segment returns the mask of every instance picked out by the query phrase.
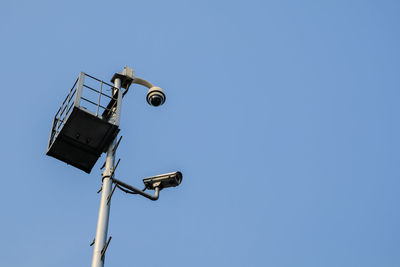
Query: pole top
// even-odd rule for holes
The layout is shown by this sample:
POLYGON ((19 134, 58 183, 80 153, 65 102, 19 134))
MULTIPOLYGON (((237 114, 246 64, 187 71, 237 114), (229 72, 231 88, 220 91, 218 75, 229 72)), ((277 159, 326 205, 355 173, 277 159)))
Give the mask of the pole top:
POLYGON ((127 66, 125 66, 123 70, 119 73, 115 73, 112 78, 110 82, 114 83, 115 79, 119 78, 121 81, 121 87, 127 89, 129 88, 134 79, 134 73, 133 69, 127 66))

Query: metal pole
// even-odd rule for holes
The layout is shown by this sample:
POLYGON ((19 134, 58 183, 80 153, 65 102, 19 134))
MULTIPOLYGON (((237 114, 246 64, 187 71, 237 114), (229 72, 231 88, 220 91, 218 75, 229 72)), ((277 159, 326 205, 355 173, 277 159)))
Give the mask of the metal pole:
MULTIPOLYGON (((105 169, 103 173, 102 189, 101 194, 100 206, 99 210, 97 227, 94 246, 92 262, 92 267, 104 267, 104 257, 102 257, 102 251, 106 244, 109 219, 109 215, 111 202, 107 199, 110 194, 112 190, 112 179, 111 175, 113 171, 115 159, 115 155, 113 149, 115 144, 115 140, 110 145, 108 149, 106 158, 105 169)), ((121 84, 121 80, 117 77, 114 82, 114 86, 120 90, 121 84)), ((115 112, 113 116, 115 118, 110 118, 110 120, 120 119, 119 118, 120 107, 118 107, 115 112)), ((122 103, 118 103, 119 105, 122 103)))

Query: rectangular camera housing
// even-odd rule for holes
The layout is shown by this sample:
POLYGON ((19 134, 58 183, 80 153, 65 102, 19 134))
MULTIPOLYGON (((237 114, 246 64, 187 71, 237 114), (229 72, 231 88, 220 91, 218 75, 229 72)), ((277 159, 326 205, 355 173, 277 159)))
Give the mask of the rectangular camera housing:
POLYGON ((157 186, 161 189, 171 187, 175 187, 179 185, 181 183, 182 179, 182 173, 178 171, 177 172, 173 172, 154 176, 145 178, 143 179, 143 183, 144 183, 147 189, 155 189, 157 186))

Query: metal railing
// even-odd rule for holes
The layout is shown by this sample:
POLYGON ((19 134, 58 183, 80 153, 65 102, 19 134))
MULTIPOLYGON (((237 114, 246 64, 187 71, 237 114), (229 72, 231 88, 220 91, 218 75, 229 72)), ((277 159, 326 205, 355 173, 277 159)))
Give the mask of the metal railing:
MULTIPOLYGON (((108 120, 116 111, 116 106, 118 102, 117 93, 119 89, 108 83, 85 73, 81 72, 79 76, 76 80, 54 117, 49 142, 49 148, 66 123, 74 107, 80 108, 92 115, 104 120, 108 120), (93 93, 87 96, 83 93, 87 90, 93 93), (104 97, 108 103, 105 107, 104 102, 104 97), (109 91, 109 94, 105 93, 109 91)), ((122 93, 124 95, 123 90, 122 93)))

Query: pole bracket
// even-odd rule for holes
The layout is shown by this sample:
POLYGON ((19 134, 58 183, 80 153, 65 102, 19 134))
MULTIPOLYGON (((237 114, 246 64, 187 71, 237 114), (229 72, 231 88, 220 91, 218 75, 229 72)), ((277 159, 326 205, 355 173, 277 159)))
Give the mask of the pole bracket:
POLYGON ((110 176, 112 178, 119 164, 121 159, 119 158, 115 166, 113 167, 112 172, 110 176))
POLYGON ((115 184, 111 192, 107 198, 107 205, 108 205, 115 190, 117 186, 117 184, 115 184))
MULTIPOLYGON (((122 138, 122 136, 120 136, 120 137, 115 145, 112 150, 112 152, 114 155, 119 145, 122 138)), ((100 168, 101 170, 104 169, 106 162, 104 162, 102 166, 100 168)))
POLYGON ((112 238, 111 236, 110 236, 104 247, 101 251, 101 260, 104 260, 104 257, 109 244, 112 238))
MULTIPOLYGON (((115 166, 111 168, 111 172, 110 175, 104 175, 104 172, 103 175, 102 180, 104 180, 106 178, 110 178, 112 179, 117 168, 120 162, 120 160, 119 158, 115 166)), ((99 193, 101 191, 100 189, 99 193)))
POLYGON ((102 166, 101 165, 100 170, 104 169, 106 162, 104 162, 102 166))
POLYGON ((119 145, 122 138, 122 135, 121 135, 114 147, 112 151, 113 151, 113 153, 114 155, 119 145))

